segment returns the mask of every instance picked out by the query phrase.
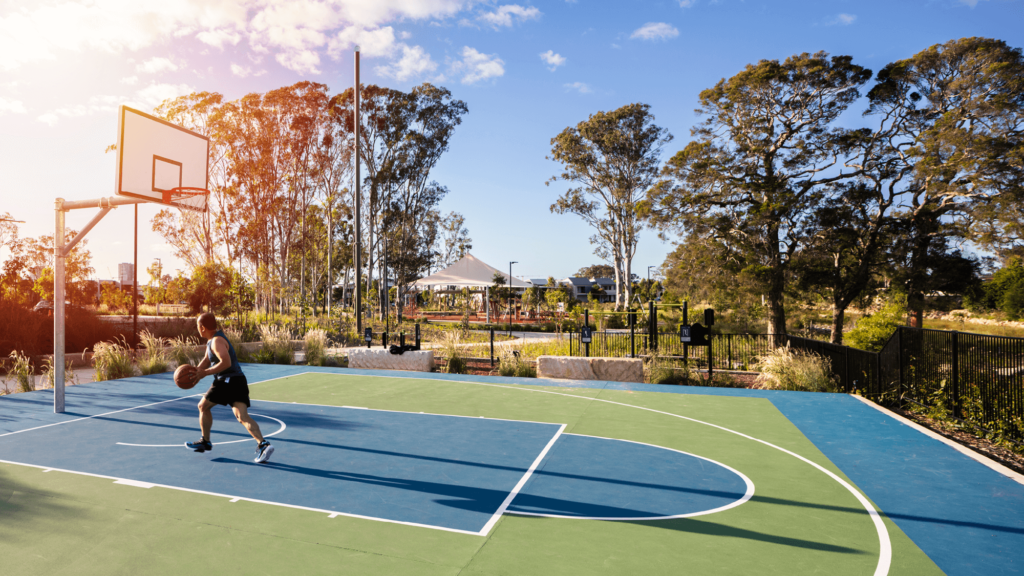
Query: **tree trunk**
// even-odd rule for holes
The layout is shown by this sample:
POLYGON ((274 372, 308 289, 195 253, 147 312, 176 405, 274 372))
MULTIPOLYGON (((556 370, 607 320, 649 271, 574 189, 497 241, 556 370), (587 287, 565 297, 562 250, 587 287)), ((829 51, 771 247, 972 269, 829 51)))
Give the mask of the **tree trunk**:
POLYGON ((845 308, 837 299, 833 305, 833 314, 830 341, 835 344, 842 344, 843 339, 843 335, 845 308))

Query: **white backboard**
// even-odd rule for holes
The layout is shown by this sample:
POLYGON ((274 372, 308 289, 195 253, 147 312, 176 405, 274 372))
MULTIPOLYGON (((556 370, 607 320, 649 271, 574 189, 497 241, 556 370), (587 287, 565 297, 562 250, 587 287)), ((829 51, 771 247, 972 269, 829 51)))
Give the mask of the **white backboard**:
POLYGON ((207 195, 172 195, 168 191, 173 188, 182 187, 208 189, 209 138, 200 134, 161 119, 126 106, 120 106, 119 111, 117 154, 116 194, 134 197, 187 209, 202 211, 207 210, 207 195))

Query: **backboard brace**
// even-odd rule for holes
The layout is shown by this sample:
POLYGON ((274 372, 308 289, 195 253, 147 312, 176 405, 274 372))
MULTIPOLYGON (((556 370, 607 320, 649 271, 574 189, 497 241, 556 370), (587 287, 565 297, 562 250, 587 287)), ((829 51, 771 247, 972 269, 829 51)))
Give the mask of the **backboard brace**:
POLYGON ((117 156, 117 169, 115 177, 115 196, 90 200, 66 201, 62 198, 55 199, 54 269, 54 413, 65 412, 64 390, 65 378, 65 265, 67 255, 110 210, 118 206, 145 203, 153 203, 202 212, 208 211, 209 137, 126 106, 121 106, 118 113, 117 156), (65 243, 65 213, 72 209, 100 208, 100 212, 69 242, 65 243))

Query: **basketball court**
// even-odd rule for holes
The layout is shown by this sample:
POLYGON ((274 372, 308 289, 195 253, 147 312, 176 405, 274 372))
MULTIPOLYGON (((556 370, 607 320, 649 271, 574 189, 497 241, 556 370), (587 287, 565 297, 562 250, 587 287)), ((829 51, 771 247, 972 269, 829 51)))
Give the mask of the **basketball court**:
POLYGON ((186 571, 327 574, 928 574, 1021 573, 1019 547, 1024 539, 1024 486, 850 397, 836 395, 256 365, 245 365, 253 399, 251 412, 277 450, 268 464, 252 463, 255 445, 225 407, 216 409, 211 452, 193 453, 182 446, 198 434, 196 403, 207 382, 192 390, 179 390, 166 374, 69 387, 66 413, 52 413, 50 390, 0 397, 0 547, 6 574, 179 573, 186 571))

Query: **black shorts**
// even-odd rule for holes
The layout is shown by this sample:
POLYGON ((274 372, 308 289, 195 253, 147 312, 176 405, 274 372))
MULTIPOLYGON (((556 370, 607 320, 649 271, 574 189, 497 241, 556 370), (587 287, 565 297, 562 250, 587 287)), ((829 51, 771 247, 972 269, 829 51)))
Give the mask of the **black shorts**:
POLYGON ((222 379, 215 378, 209 390, 205 393, 204 397, 210 402, 219 405, 225 405, 232 408, 235 402, 243 402, 247 408, 251 406, 247 381, 245 375, 237 375, 222 379))

